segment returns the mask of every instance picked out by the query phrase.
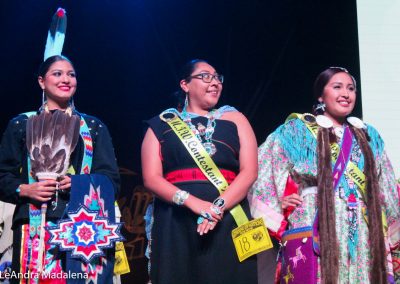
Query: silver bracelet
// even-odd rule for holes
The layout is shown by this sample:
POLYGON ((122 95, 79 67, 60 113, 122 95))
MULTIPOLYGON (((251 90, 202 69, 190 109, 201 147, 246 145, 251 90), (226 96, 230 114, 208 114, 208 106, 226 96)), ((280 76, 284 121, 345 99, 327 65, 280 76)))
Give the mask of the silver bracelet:
POLYGON ((189 197, 189 193, 186 191, 181 190, 177 190, 173 197, 172 201, 179 206, 184 204, 185 200, 189 197))
POLYGON ((219 208, 224 208, 225 206, 225 200, 221 197, 216 198, 213 202, 213 205, 219 208))

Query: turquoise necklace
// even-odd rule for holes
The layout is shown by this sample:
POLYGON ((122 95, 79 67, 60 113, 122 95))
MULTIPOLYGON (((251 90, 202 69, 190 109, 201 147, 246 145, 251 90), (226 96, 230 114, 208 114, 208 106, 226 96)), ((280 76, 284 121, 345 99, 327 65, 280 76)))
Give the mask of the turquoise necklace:
POLYGON ((204 116, 207 118, 207 125, 205 126, 200 122, 197 123, 197 127, 192 123, 192 119, 200 116, 194 113, 188 113, 185 107, 180 114, 181 119, 186 123, 187 123, 192 131, 201 142, 203 146, 209 155, 213 156, 217 151, 216 147, 212 141, 212 136, 214 132, 216 124, 216 120, 215 119, 218 114, 218 110, 213 109, 204 116))

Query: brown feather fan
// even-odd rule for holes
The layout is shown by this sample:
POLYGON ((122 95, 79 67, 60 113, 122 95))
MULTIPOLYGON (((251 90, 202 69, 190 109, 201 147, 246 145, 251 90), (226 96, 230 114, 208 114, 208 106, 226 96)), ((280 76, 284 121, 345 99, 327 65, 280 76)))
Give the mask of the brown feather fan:
MULTIPOLYGON (((65 112, 58 110, 51 112, 46 110, 37 115, 28 118, 26 132, 26 143, 31 161, 31 171, 33 176, 37 177, 41 174, 50 175, 55 179, 66 174, 69 164, 70 156, 74 149, 79 138, 79 134, 80 118, 76 115, 72 115, 70 111, 65 112)), ((43 271, 44 244, 46 215, 47 209, 47 202, 41 204, 41 219, 39 248, 37 264, 39 273, 43 271)), ((52 202, 53 210, 57 207, 58 193, 58 184, 57 184, 55 201, 52 202)))
POLYGON ((34 176, 38 173, 46 172, 55 173, 59 176, 64 175, 68 169, 70 156, 74 149, 79 139, 79 128, 80 118, 76 115, 71 115, 59 110, 52 112, 48 112, 44 111, 38 115, 32 116, 28 119, 27 124, 26 143, 29 153, 31 161, 31 170, 34 176))

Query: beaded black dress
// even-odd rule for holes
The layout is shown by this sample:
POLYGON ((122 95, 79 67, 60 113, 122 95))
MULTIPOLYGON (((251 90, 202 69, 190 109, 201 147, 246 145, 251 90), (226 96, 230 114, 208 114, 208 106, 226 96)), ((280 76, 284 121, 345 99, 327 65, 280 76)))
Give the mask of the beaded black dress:
MULTIPOLYGON (((150 261, 151 265, 150 276, 152 284, 167 283, 209 284, 226 283, 257 283, 257 269, 256 256, 239 263, 230 232, 237 226, 231 214, 225 212, 223 220, 217 224, 214 230, 201 236, 197 232, 197 220, 198 216, 184 206, 180 206, 155 198, 153 215, 154 219, 151 234, 151 246, 150 261)), ((160 154, 162 161, 164 175, 172 171, 197 167, 191 156, 171 128, 157 116, 147 122, 161 144, 160 154)), ((239 162, 238 157, 240 146, 237 128, 233 122, 225 120, 216 119, 212 141, 217 151, 212 157, 217 166, 221 169, 229 170, 238 173, 239 169, 239 162)), ((192 180, 188 181, 175 183, 180 189, 184 190, 197 197, 211 202, 219 196, 218 190, 207 180, 192 180)), ((207 125, 208 118, 200 116, 192 119, 192 124, 196 126, 207 125)), ((249 206, 246 198, 240 204, 250 219, 249 206)))

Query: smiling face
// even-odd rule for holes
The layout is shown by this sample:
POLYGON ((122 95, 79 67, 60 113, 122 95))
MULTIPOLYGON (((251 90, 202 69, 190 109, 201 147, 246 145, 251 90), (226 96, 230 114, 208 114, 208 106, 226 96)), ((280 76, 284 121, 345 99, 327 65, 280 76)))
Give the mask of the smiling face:
POLYGON ((65 109, 68 107, 69 101, 76 91, 77 84, 77 80, 75 75, 75 71, 71 63, 66 60, 60 60, 51 64, 44 76, 39 76, 38 79, 39 84, 44 91, 47 99, 47 104, 50 109, 65 109))
POLYGON ((212 66, 204 62, 200 62, 195 65, 195 67, 189 78, 181 79, 180 85, 183 91, 188 94, 189 98, 188 111, 191 112, 195 112, 201 114, 207 112, 214 107, 217 103, 221 94, 223 87, 222 82, 219 81, 217 77, 214 76, 209 83, 204 82, 200 74, 207 73, 212 75, 217 75, 216 70, 212 66))
POLYGON ((339 72, 332 76, 331 78, 325 86, 322 95, 318 100, 326 105, 325 115, 332 119, 335 125, 341 125, 344 121, 347 116, 353 111, 355 105, 356 97, 356 89, 353 81, 349 74, 343 72, 339 72))

